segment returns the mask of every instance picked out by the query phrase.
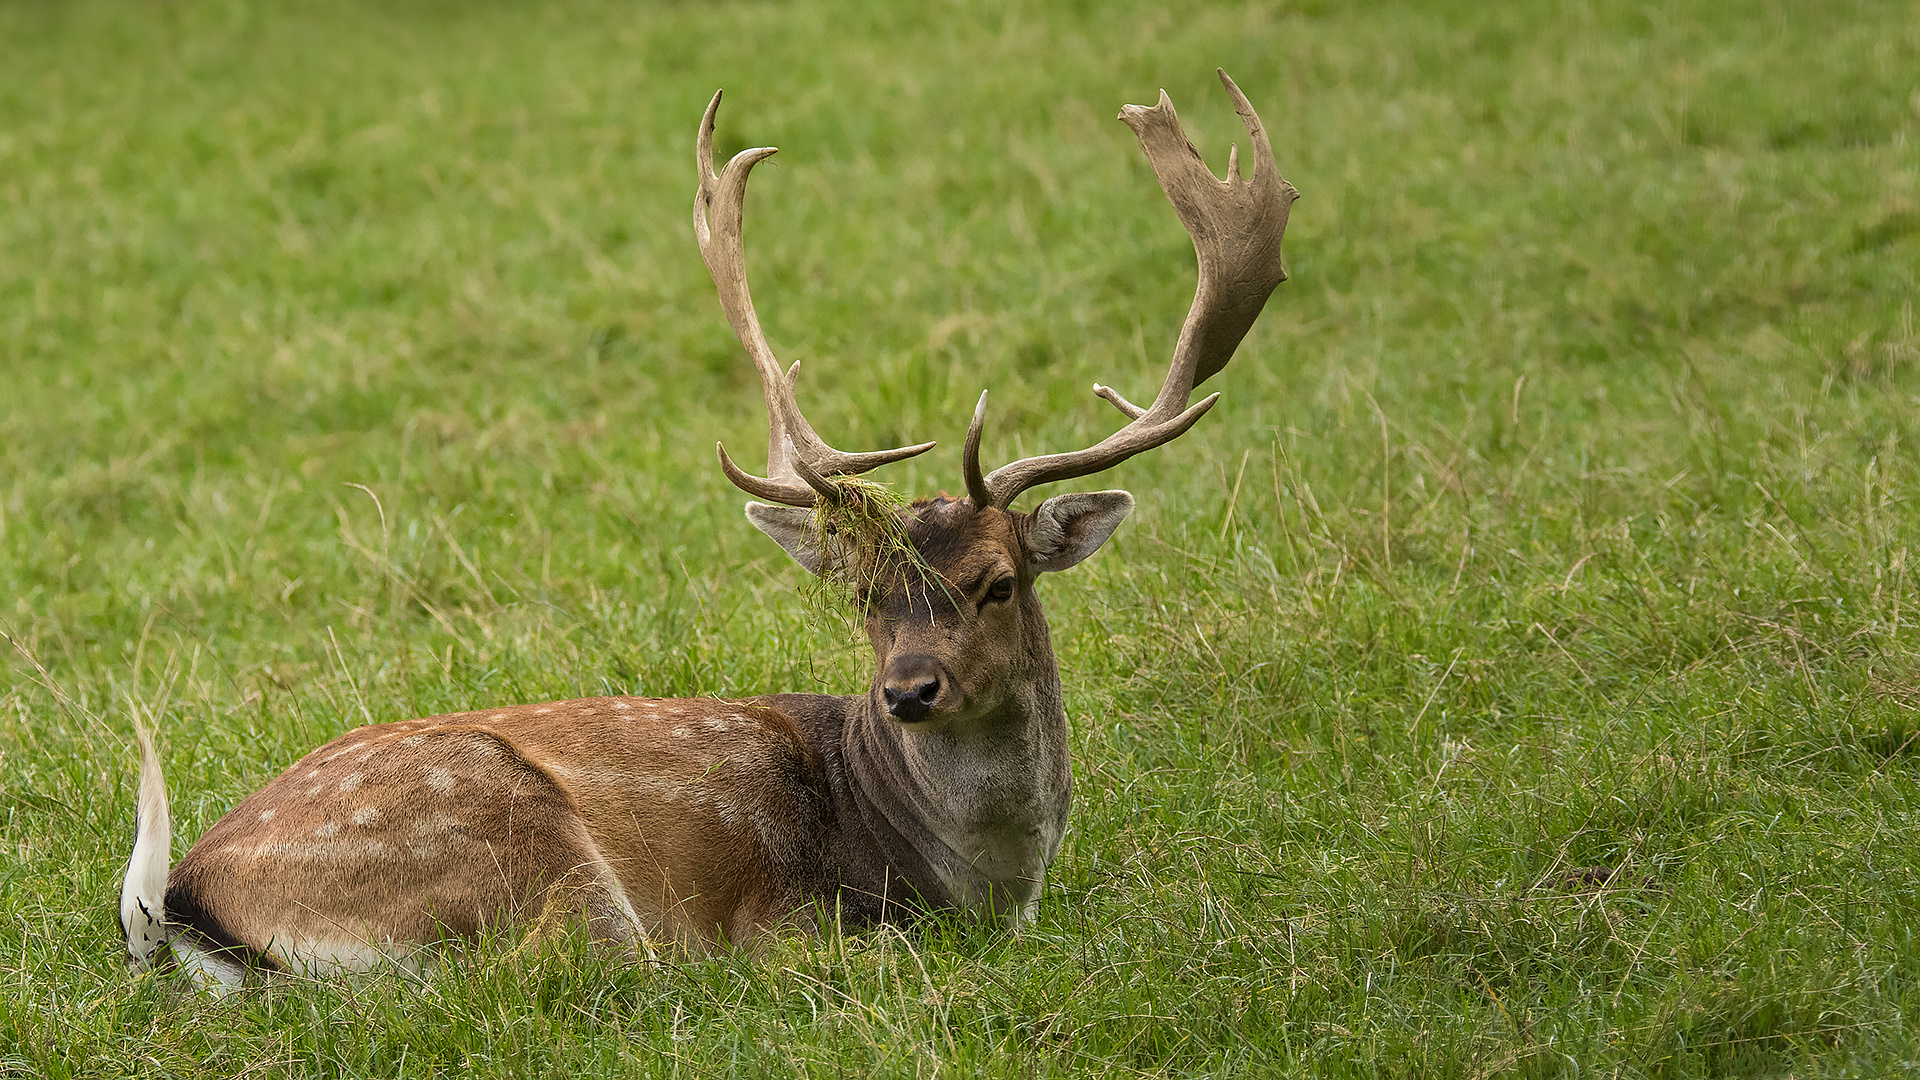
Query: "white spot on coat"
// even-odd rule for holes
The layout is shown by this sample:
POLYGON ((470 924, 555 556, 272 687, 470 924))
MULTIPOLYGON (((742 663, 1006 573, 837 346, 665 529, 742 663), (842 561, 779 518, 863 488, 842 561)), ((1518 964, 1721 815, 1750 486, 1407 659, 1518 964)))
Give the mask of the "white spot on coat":
POLYGON ((424 781, 431 790, 443 795, 450 794, 456 786, 455 778, 449 770, 437 766, 428 768, 424 775, 424 781))
POLYGON ((414 822, 408 834, 417 842, 423 841, 450 833, 461 826, 461 819, 443 812, 433 812, 414 822))
POLYGON ((376 807, 367 806, 356 809, 350 818, 355 825, 366 826, 375 822, 380 817, 380 812, 376 807))
POLYGON ((349 775, 340 782, 338 789, 341 793, 351 792, 361 786, 364 778, 362 774, 357 772, 349 775))

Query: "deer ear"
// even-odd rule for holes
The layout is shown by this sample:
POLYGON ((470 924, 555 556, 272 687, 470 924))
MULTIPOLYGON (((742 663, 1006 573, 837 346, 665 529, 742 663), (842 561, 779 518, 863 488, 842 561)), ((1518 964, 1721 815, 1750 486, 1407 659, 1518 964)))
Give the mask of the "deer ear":
POLYGON ((1134 499, 1127 491, 1114 491, 1064 494, 1047 499, 1034 510, 1027 531, 1027 541, 1033 569, 1038 572, 1054 572, 1067 569, 1089 556, 1106 541, 1134 507, 1134 499))
POLYGON ((790 556, 810 573, 820 575, 823 558, 820 535, 812 520, 812 511, 806 508, 749 502, 745 506, 745 515, 751 524, 778 543, 790 556))

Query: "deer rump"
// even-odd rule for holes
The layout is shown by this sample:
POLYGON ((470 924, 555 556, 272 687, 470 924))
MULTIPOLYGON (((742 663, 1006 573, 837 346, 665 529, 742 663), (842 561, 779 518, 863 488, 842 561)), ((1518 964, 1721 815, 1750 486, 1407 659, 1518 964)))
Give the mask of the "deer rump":
POLYGON ((1225 367, 1284 274, 1279 251, 1295 189, 1279 175, 1263 125, 1236 85, 1219 73, 1251 138, 1254 173, 1241 176, 1236 148, 1222 181, 1189 145, 1170 102, 1122 109, 1196 249, 1199 283, 1162 386, 1146 408, 1097 383, 1093 389, 1129 420, 1097 445, 981 469, 982 393, 962 453, 966 494, 889 507, 852 476, 933 446, 847 453, 826 445, 797 406, 797 366, 782 370, 764 337, 747 288, 741 227, 747 175, 772 149, 743 150, 716 175, 711 157, 718 93, 699 128, 695 233, 727 317, 760 375, 768 414, 768 475, 749 475, 716 447, 724 475, 752 496, 746 517, 805 567, 859 602, 877 663, 864 695, 780 694, 746 700, 595 698, 476 711, 356 729, 314 751, 217 821, 174 866, 166 785, 149 732, 135 719, 142 760, 135 843, 120 892, 121 925, 131 960, 149 965, 163 944, 208 987, 236 986, 250 970, 320 973, 417 962, 421 948, 495 932, 575 933, 645 952, 662 946, 693 952, 747 944, 773 930, 902 921, 945 909, 1009 925, 1031 917, 1064 832, 1072 788, 1066 710, 1036 581, 1093 555, 1134 507, 1126 491, 1058 494, 1021 513, 1011 505, 1028 488, 1100 472, 1184 434, 1219 397, 1188 404, 1195 386, 1225 367), (834 522, 876 522, 884 544, 834 522))

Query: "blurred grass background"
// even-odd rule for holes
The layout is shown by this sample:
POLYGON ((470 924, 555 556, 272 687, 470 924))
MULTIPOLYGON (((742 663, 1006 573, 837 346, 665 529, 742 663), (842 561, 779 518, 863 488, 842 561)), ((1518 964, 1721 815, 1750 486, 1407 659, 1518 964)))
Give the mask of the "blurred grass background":
POLYGON ((0 1075, 1222 1075, 1889 1075, 1920 1057, 1920 901, 1916 406, 1920 406, 1920 5, 1911 2, 1206 4, 818 3, 10 4, 0 7, 0 631, 0 1075), (1166 87, 1216 170, 1239 129, 1213 67, 1249 93, 1297 187, 1286 283, 1217 387, 1222 404, 1186 438, 1080 487, 1128 486, 1142 506, 1102 556, 1044 585, 1076 730, 1076 816, 1036 926, 1010 937, 962 927, 778 945, 765 956, 659 967, 484 949, 428 979, 280 987, 213 1003, 122 969, 112 904, 133 818, 129 709, 160 713, 181 845, 311 746, 353 725, 481 705, 615 691, 659 695, 858 690, 870 674, 866 647, 799 601, 800 572, 744 522, 710 446, 754 459, 764 431, 757 390, 691 242, 692 135, 711 91, 724 86, 720 148, 783 147, 755 179, 747 240, 757 304, 818 428, 845 446, 942 439, 935 452, 881 474, 913 495, 961 488, 957 449, 976 394, 991 388, 987 460, 1089 443, 1117 423, 1089 383, 1150 395, 1192 292, 1192 250, 1115 110, 1166 87))

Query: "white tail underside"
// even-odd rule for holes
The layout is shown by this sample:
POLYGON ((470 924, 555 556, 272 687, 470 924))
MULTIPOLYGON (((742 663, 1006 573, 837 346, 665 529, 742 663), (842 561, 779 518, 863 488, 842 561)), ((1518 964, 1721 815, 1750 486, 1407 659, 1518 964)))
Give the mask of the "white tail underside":
POLYGON ((164 896, 171 864, 171 825, 167 790, 151 733, 135 711, 134 729, 141 755, 140 778, 136 817, 136 840, 126 868, 120 895, 120 919, 129 957, 137 964, 148 967, 153 953, 166 939, 164 896))

